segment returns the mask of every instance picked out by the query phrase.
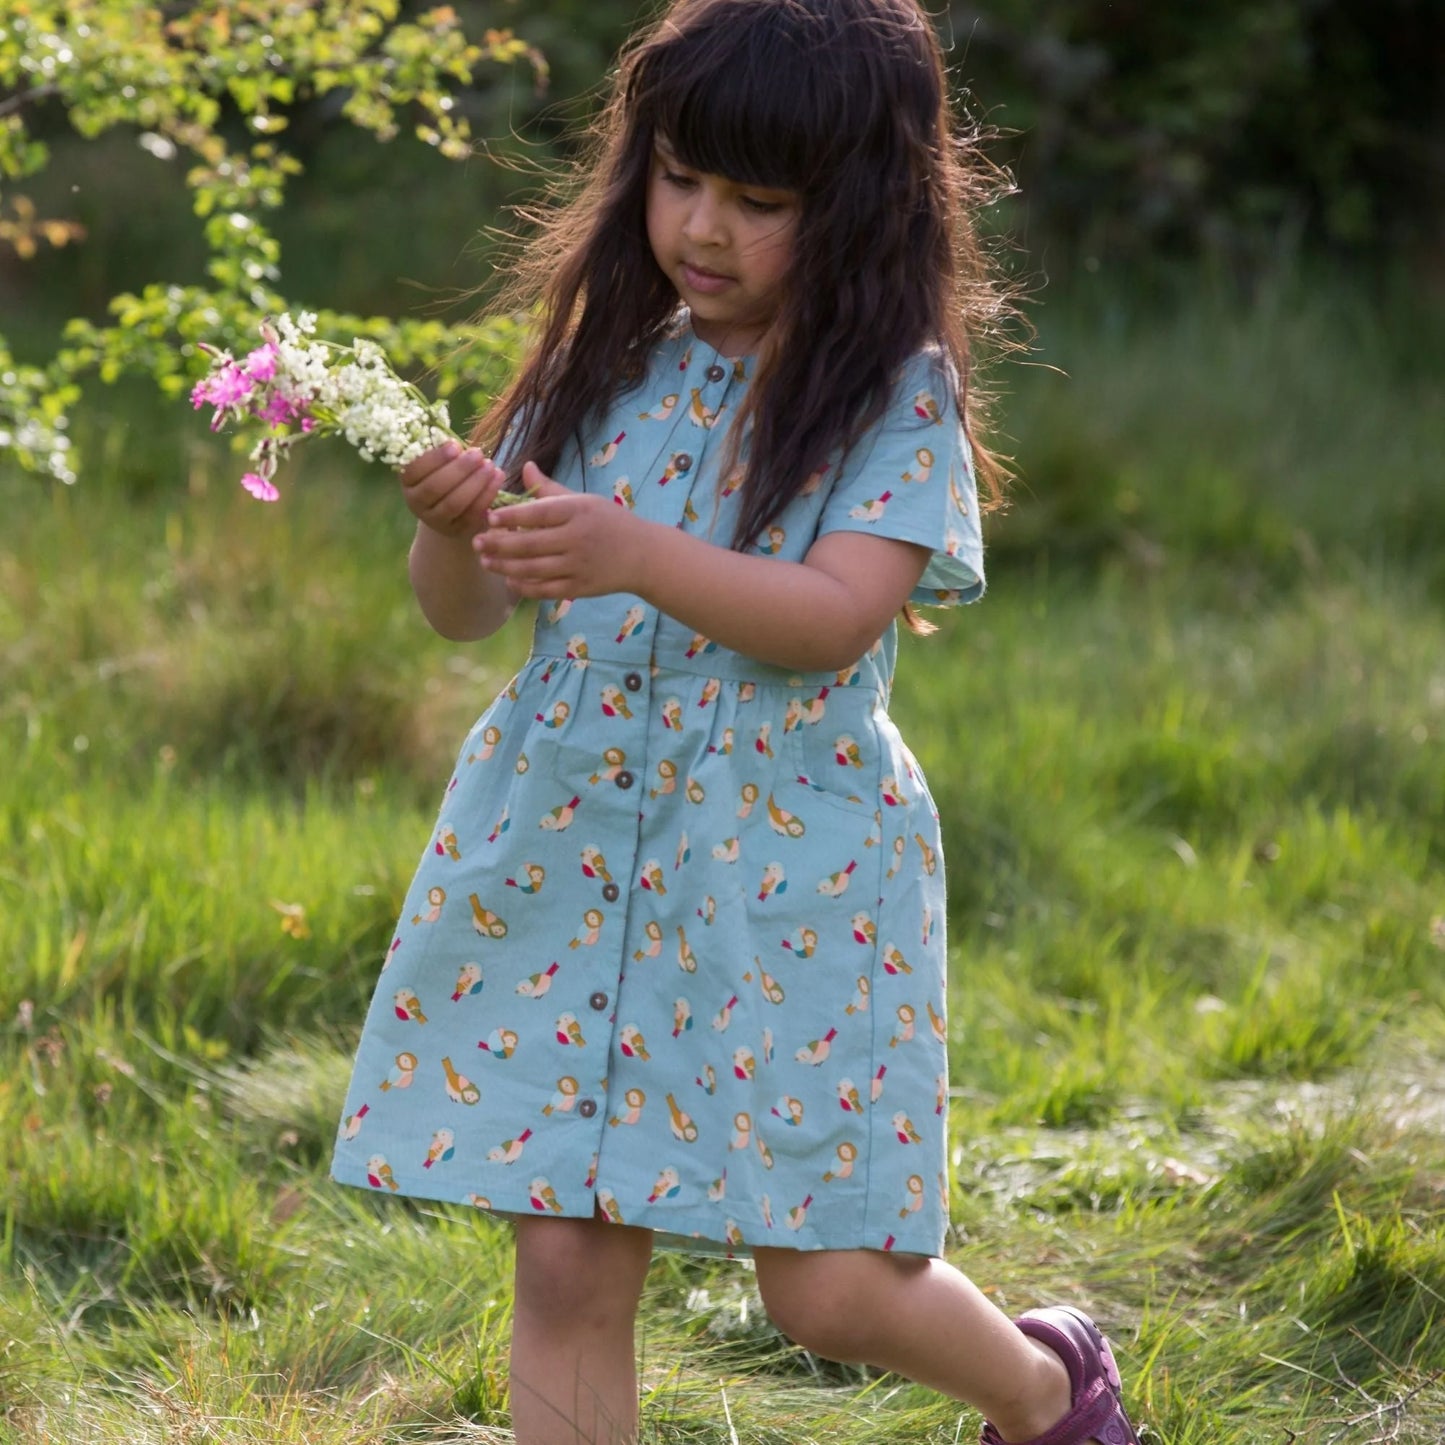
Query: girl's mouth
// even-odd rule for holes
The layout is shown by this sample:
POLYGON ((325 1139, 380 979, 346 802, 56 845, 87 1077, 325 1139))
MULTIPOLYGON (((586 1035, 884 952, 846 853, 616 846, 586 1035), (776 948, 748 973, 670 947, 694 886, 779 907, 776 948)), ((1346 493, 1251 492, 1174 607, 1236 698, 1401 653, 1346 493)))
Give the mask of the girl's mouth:
POLYGON ((684 280, 689 289, 704 294, 715 294, 725 289, 733 284, 733 278, 703 269, 683 261, 681 268, 684 280))

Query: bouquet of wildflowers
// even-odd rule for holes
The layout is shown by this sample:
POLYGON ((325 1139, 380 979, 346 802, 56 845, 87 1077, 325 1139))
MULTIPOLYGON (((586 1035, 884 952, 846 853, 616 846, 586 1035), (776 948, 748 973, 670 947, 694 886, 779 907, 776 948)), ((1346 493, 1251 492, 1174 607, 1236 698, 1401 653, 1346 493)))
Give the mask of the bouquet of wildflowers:
MULTIPOLYGON (((261 326, 263 344, 238 361, 228 351, 201 344, 211 359, 211 371, 191 391, 194 408, 214 407, 211 428, 217 432, 231 422, 266 427, 249 456, 254 468, 241 477, 242 486, 261 501, 275 501, 280 497, 273 478, 294 445, 307 437, 343 436, 364 457, 398 469, 433 447, 458 438, 451 429, 445 402, 429 402, 419 390, 394 372, 380 346, 362 338, 347 346, 315 339, 316 316, 303 311, 294 318, 285 313, 261 326)), ((504 491, 496 499, 502 505, 523 499, 504 491)))

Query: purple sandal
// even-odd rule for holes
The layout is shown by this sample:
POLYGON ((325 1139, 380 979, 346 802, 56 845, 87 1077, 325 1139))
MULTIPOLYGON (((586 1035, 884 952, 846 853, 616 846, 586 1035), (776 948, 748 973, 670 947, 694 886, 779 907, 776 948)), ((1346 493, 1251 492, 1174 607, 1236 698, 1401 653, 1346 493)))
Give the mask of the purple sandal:
MULTIPOLYGON (((1072 1406, 1067 1415, 1042 1436, 1016 1445, 1080 1445, 1092 1439, 1108 1445, 1141 1445, 1124 1409, 1120 1376, 1109 1343, 1093 1321, 1072 1306, 1059 1306, 1027 1311, 1014 1322, 1024 1334, 1047 1345, 1064 1360, 1071 1380, 1072 1406)), ((981 1436, 982 1445, 1007 1445, 992 1424, 985 1424, 981 1436)))

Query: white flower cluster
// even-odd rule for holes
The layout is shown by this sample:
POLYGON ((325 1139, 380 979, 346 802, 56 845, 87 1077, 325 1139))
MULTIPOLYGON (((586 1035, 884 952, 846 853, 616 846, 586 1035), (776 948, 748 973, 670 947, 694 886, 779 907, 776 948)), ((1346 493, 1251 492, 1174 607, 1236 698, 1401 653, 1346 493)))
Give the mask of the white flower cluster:
POLYGON ((294 320, 287 314, 276 318, 276 391, 299 404, 354 446, 363 458, 399 468, 452 435, 445 403, 427 403, 414 387, 394 374, 383 350, 373 342, 358 337, 349 351, 349 359, 335 367, 337 356, 348 351, 307 339, 315 328, 315 316, 302 311, 294 320))

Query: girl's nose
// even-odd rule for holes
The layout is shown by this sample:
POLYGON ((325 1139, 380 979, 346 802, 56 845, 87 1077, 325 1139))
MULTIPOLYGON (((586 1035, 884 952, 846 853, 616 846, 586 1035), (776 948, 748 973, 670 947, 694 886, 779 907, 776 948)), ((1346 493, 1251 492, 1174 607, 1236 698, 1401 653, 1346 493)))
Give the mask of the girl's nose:
POLYGON ((709 193, 704 185, 695 194, 684 221, 683 231, 686 239, 696 244, 717 243, 723 239, 723 230, 721 208, 717 198, 709 193))

